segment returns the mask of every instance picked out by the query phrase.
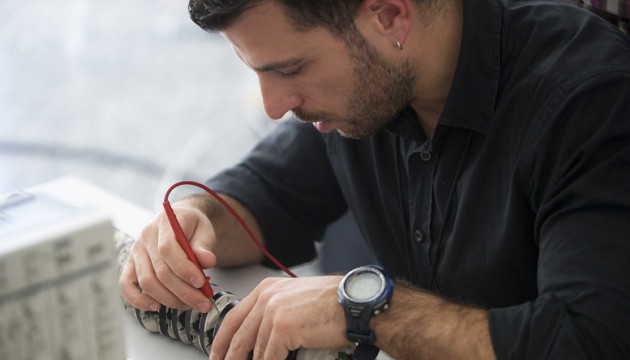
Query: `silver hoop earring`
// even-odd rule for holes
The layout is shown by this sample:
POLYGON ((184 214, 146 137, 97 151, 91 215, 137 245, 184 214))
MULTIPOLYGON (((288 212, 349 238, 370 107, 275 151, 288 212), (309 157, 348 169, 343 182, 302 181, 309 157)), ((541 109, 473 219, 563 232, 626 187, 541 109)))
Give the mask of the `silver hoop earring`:
POLYGON ((403 45, 398 41, 396 41, 396 46, 399 50, 403 50, 403 45))

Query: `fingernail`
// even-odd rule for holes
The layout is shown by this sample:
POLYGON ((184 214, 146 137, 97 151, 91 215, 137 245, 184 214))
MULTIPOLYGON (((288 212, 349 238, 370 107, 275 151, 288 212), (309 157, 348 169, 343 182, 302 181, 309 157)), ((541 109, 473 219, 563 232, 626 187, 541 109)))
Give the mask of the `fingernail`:
POLYGON ((212 304, 211 306, 210 302, 205 301, 200 303, 199 303, 197 307, 199 312, 205 313, 209 312, 211 308, 212 304))
POLYGON ((150 305, 149 308, 152 311, 159 311, 160 308, 160 304, 154 303, 150 305))

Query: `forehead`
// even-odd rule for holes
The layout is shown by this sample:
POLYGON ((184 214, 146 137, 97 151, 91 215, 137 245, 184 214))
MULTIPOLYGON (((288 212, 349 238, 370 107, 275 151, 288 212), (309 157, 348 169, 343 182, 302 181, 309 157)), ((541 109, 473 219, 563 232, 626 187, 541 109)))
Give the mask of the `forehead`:
POLYGON ((331 34, 329 30, 321 26, 305 31, 298 31, 287 16, 284 9, 274 1, 264 1, 246 10, 231 26, 222 32, 223 36, 231 43, 237 54, 245 63, 254 68, 264 67, 268 63, 286 60, 288 58, 306 57, 310 54, 321 53, 327 51, 338 51, 339 46, 344 46, 343 41, 331 34))

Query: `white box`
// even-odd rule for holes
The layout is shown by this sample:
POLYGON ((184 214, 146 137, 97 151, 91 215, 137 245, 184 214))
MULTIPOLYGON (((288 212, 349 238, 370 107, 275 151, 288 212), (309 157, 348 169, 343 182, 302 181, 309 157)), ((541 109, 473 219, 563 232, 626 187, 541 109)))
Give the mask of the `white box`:
POLYGON ((7 197, 0 204, 0 358, 21 360, 60 359, 68 360, 79 359, 120 360, 125 359, 122 320, 122 309, 117 286, 117 266, 113 239, 114 229, 108 216, 96 210, 77 208, 45 195, 20 192, 7 197))

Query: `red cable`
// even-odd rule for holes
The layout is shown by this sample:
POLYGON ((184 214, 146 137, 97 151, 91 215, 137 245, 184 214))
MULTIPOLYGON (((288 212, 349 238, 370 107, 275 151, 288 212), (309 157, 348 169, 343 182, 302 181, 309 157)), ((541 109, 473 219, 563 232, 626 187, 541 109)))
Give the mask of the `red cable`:
MULTIPOLYGON (((203 272, 203 270, 190 246, 189 242, 184 233, 168 200, 168 198, 172 190, 181 185, 191 185, 196 186, 204 190, 211 195, 223 205, 234 217, 244 229, 255 244, 263 253, 266 257, 287 274, 292 277, 298 277, 281 263, 266 250, 260 241, 259 241, 245 222, 229 204, 215 192, 203 184, 193 181, 181 181, 172 185, 165 194, 163 205, 170 224, 174 232, 176 239, 186 254, 189 260, 192 262, 203 272)), ((201 289, 205 296, 209 298, 213 296, 212 290, 209 284, 210 277, 206 276, 207 281, 201 289)))

